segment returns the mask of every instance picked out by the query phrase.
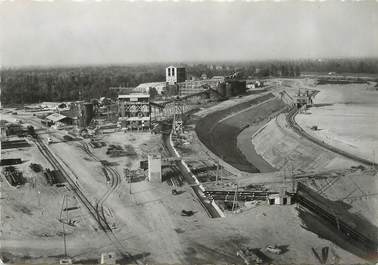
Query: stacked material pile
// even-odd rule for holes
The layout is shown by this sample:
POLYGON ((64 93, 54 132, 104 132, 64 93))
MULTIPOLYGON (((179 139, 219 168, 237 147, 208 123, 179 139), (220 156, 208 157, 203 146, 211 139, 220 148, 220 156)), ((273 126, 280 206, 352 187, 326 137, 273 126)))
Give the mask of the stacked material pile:
POLYGON ((94 148, 100 148, 107 145, 106 144, 106 143, 102 141, 92 140, 90 143, 90 145, 94 148))
POLYGON ((43 168, 42 167, 40 164, 32 163, 31 163, 29 167, 35 172, 37 173, 42 171, 43 168))
POLYGON ((110 145, 109 146, 106 153, 108 155, 111 157, 131 156, 135 156, 137 155, 135 150, 133 146, 131 145, 125 145, 125 148, 119 145, 112 145, 114 144, 110 145))
POLYGON ((47 169, 44 171, 44 175, 48 183, 51 185, 62 183, 66 182, 66 180, 62 173, 58 170, 53 170, 47 169))
POLYGON ((10 185, 11 184, 13 186, 17 186, 22 185, 26 183, 26 179, 23 176, 22 172, 18 171, 15 167, 11 166, 8 166, 3 169, 3 173, 10 185))
POLYGON ((23 140, 17 140, 5 141, 1 141, 1 148, 4 149, 21 148, 25 147, 29 147, 30 145, 26 140, 22 139, 23 140))
POLYGON ((123 148, 119 145, 112 145, 114 144, 110 145, 109 146, 106 153, 108 155, 111 157, 117 157, 126 156, 127 154, 123 148))
POLYGON ((10 158, 8 159, 1 159, 0 166, 5 166, 17 164, 21 164, 22 162, 23 161, 19 158, 10 158))

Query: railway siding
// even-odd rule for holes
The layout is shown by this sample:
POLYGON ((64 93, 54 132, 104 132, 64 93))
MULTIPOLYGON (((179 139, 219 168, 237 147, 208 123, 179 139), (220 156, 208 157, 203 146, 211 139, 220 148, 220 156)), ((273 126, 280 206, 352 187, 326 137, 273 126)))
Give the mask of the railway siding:
POLYGON ((317 215, 337 229, 348 238, 356 242, 359 248, 364 248, 364 250, 375 254, 378 249, 378 231, 376 227, 357 215, 350 213, 338 203, 325 198, 318 193, 302 183, 298 183, 297 194, 296 192, 295 200, 302 206, 317 215))
POLYGON ((104 211, 103 207, 95 206, 90 202, 86 196, 75 182, 54 155, 49 149, 43 142, 41 138, 38 135, 35 140, 37 146, 42 155, 46 158, 53 168, 60 171, 67 181, 73 191, 88 211, 92 217, 98 224, 100 228, 106 235, 112 244, 124 258, 134 261, 138 264, 142 264, 139 260, 135 260, 131 254, 125 250, 125 246, 123 244, 116 236, 109 225, 106 220, 104 211))
MULTIPOLYGON (((214 202, 208 203, 205 202, 205 198, 200 195, 203 193, 203 186, 199 184, 198 180, 192 176, 192 174, 190 170, 184 161, 180 160, 175 162, 180 172, 184 177, 187 183, 190 184, 193 191, 198 199, 199 202, 209 216, 213 218, 224 217, 224 215, 218 206, 214 202)), ((163 133, 162 136, 163 141, 163 145, 169 154, 173 156, 179 156, 178 152, 174 147, 171 138, 171 133, 170 131, 167 133, 163 133)))

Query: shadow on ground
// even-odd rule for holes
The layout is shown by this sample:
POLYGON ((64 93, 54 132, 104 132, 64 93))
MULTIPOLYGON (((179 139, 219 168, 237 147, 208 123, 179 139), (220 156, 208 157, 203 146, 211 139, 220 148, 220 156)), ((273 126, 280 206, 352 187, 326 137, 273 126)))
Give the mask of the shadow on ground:
MULTIPOLYGON (((377 249, 378 243, 375 242, 375 246, 370 243, 366 243, 363 239, 360 240, 352 238, 347 234, 345 234, 337 229, 338 228, 323 218, 312 212, 306 209, 301 207, 297 207, 298 212, 298 216, 302 219, 303 223, 302 227, 307 230, 312 232, 316 234, 321 238, 323 238, 333 242, 341 248, 349 252, 366 260, 374 262, 378 261, 377 249)), ((360 227, 364 227, 372 241, 378 241, 377 240, 378 228, 373 225, 365 219, 363 217, 352 214, 348 212, 349 215, 353 215, 353 223, 357 223, 356 231, 360 227)), ((348 210, 344 208, 346 212, 348 210)))

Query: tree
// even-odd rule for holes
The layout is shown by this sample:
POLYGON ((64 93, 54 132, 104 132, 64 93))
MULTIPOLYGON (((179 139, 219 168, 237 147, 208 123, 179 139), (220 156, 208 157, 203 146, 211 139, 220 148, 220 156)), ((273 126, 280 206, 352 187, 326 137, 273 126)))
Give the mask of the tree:
POLYGON ((297 64, 295 67, 295 71, 294 69, 295 73, 295 76, 298 77, 302 74, 300 72, 300 68, 297 64))
POLYGON ((281 65, 281 76, 286 77, 289 75, 288 67, 285 65, 281 65))
POLYGON ((289 68, 289 75, 290 77, 294 77, 295 75, 295 71, 293 66, 291 65, 289 68))
POLYGON ((149 91, 150 99, 154 99, 158 94, 158 93, 155 87, 149 87, 149 91))

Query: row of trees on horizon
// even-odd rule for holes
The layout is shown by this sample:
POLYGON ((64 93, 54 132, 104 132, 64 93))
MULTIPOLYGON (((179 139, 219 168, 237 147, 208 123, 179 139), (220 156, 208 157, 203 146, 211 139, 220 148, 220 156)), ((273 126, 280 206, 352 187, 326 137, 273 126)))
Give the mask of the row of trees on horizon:
MULTIPOLYGON (((165 82, 165 68, 170 64, 141 64, 139 65, 117 66, 58 67, 48 68, 34 68, 2 69, 1 74, 1 83, 2 87, 1 96, 2 104, 6 105, 13 104, 34 103, 46 101, 57 101, 88 100, 101 97, 116 97, 115 90, 110 90, 109 87, 134 87, 142 83, 153 82, 165 82)), ((289 61, 244 62, 222 63, 210 63, 176 64, 186 67, 188 77, 199 77, 204 73, 210 78, 217 75, 229 75, 239 71, 245 78, 298 77, 304 72, 313 72, 326 73, 330 72, 347 73, 378 74, 378 59, 335 59, 333 60, 311 60, 289 61)))

